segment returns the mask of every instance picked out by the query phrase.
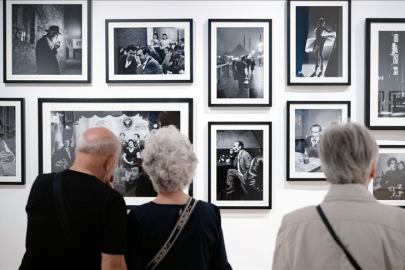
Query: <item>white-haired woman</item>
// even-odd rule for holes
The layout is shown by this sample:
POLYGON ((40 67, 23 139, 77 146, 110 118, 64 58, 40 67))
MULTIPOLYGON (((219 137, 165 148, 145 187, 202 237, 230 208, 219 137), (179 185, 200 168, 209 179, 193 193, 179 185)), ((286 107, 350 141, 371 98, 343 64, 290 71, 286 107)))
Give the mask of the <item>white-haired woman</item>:
POLYGON ((378 146, 372 135, 366 128, 354 123, 349 123, 342 126, 335 125, 328 128, 323 134, 319 147, 322 170, 331 186, 321 205, 317 207, 311 206, 294 211, 284 217, 278 234, 272 269, 405 269, 405 211, 399 208, 381 204, 366 190, 370 182, 376 175, 376 170, 379 153, 378 146))
MULTIPOLYGON (((131 210, 128 216, 128 241, 126 258, 128 269, 145 269, 165 244, 190 198, 183 190, 191 183, 198 162, 189 140, 173 126, 166 128, 155 130, 146 142, 144 150, 142 151, 144 171, 148 174, 158 195, 154 200, 131 210)), ((156 269, 232 269, 228 262, 221 225, 220 213, 217 207, 209 203, 198 201, 192 213, 171 249, 167 252, 156 269)))

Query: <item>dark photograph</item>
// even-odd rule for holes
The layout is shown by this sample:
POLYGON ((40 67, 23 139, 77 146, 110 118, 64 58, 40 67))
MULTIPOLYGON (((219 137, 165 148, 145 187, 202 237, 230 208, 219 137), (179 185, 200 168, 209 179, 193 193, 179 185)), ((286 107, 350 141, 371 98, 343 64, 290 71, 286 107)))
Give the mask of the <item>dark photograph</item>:
POLYGON ((319 144, 322 137, 322 131, 332 125, 338 125, 342 124, 342 110, 336 109, 295 109, 295 172, 307 173, 322 172, 321 167, 321 163, 319 158, 318 149, 319 144))
POLYGON ((115 178, 114 187, 119 193, 126 197, 154 197, 158 194, 154 191, 151 181, 142 169, 142 151, 151 131, 166 126, 173 125, 180 129, 180 111, 51 111, 51 152, 52 172, 61 171, 67 169, 73 165, 75 158, 75 149, 76 143, 81 134, 89 128, 99 126, 107 128, 117 135, 122 145, 122 149, 120 159, 114 174, 115 178))
POLYGON ((375 179, 373 179, 373 194, 377 200, 404 200, 405 198, 403 189, 405 189, 405 153, 380 153, 379 158, 377 165, 377 175, 375 179))
POLYGON ((82 20, 82 5, 68 4, 12 4, 11 24, 12 32, 12 75, 82 75, 82 41, 83 37, 82 20))
POLYGON ((16 110, 15 106, 0 106, 0 177, 6 177, 1 179, 7 181, 7 177, 12 176, 16 176, 16 156, 17 158, 16 150, 16 110))
POLYGON ((263 200, 263 130, 218 130, 216 134, 217 136, 216 156, 217 160, 216 191, 218 201, 231 200, 263 200))
POLYGON ((342 35, 343 31, 342 16, 342 7, 336 6, 296 6, 296 19, 294 27, 296 27, 296 77, 342 77, 343 72, 342 51, 342 35))
POLYGON ((263 27, 227 27, 225 28, 217 28, 217 59, 216 66, 218 79, 217 98, 263 98, 264 86, 264 72, 263 67, 266 55, 263 49, 263 27))

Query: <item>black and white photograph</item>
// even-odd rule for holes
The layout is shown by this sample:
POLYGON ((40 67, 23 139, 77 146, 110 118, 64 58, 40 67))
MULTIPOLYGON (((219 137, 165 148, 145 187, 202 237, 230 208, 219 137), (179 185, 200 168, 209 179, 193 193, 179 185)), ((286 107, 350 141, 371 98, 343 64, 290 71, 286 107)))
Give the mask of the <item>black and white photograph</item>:
POLYGON ((107 83, 135 83, 133 82, 152 83, 157 82, 164 83, 193 82, 192 69, 192 19, 159 19, 151 20, 106 20, 106 45, 107 53, 106 57, 107 61, 106 67, 107 77, 106 76, 107 83))
POLYGON ((325 180, 325 176, 322 170, 318 150, 319 145, 322 138, 322 132, 331 126, 346 124, 350 116, 350 102, 299 102, 289 101, 287 104, 287 180, 295 181, 296 180, 325 180))
POLYGON ((271 74, 272 58, 271 54, 272 32, 272 20, 237 19, 233 20, 219 19, 209 19, 209 106, 271 106, 271 92, 272 80, 271 74))
POLYGON ((371 129, 383 129, 387 130, 396 129, 405 129, 405 30, 405 19, 366 19, 366 89, 365 124, 371 129))
POLYGON ((83 0, 73 1, 32 1, 4 0, 4 7, 4 53, 5 57, 4 68, 4 83, 89 83, 91 74, 90 47, 91 36, 90 31, 91 23, 90 16, 91 12, 90 1, 83 0))
POLYGON ((401 206, 405 206, 405 157, 405 145, 380 145, 379 158, 377 165, 377 169, 376 176, 370 184, 370 190, 372 186, 372 191, 375 198, 384 203, 401 206))
POLYGON ((350 85, 350 0, 336 1, 302 1, 288 0, 287 14, 288 34, 288 54, 287 73, 288 85, 350 85))
POLYGON ((1 98, 0 101, 0 185, 21 185, 25 184, 25 147, 24 116, 24 99, 20 98, 1 98))
POLYGON ((42 116, 40 120, 42 125, 40 143, 42 143, 40 154, 40 171, 45 172, 56 172, 68 169, 72 166, 75 160, 75 147, 80 136, 88 129, 92 127, 104 127, 112 131, 120 141, 122 146, 120 159, 114 173, 114 189, 124 196, 131 206, 157 195, 148 176, 142 169, 142 151, 150 135, 153 130, 172 125, 191 138, 189 121, 190 105, 191 99, 182 99, 170 101, 160 100, 131 100, 125 101, 121 100, 101 101, 80 100, 74 101, 61 99, 51 101, 40 99, 42 116), (136 112, 133 108, 137 108, 136 112))
POLYGON ((271 122, 209 122, 209 201, 216 204, 220 208, 256 208, 271 209, 271 122))

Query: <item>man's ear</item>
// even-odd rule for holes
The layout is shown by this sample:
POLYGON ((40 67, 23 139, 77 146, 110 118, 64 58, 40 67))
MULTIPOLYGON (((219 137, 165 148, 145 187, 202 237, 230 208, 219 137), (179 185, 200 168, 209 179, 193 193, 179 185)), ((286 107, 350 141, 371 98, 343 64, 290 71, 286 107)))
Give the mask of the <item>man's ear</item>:
POLYGON ((377 175, 377 165, 376 163, 378 162, 373 162, 370 174, 370 178, 375 179, 377 175))
POLYGON ((112 155, 108 156, 104 163, 104 168, 107 172, 114 164, 114 157, 115 156, 112 155))

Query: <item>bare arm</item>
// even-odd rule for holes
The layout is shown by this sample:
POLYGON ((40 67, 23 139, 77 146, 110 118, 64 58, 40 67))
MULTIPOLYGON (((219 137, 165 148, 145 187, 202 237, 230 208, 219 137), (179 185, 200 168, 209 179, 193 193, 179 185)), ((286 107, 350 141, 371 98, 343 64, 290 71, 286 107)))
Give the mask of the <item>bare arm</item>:
POLYGON ((124 257, 124 255, 114 255, 103 253, 102 254, 102 270, 125 270, 127 269, 124 257))

